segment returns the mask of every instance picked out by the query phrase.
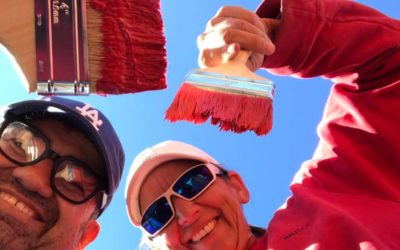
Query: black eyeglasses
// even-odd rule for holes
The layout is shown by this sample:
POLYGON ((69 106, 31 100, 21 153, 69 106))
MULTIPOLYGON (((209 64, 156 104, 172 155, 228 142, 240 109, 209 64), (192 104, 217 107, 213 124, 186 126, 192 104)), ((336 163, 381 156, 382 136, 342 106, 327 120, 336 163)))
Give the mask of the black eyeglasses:
POLYGON ((152 203, 147 208, 143 214, 141 222, 142 227, 151 235, 154 236, 166 227, 171 222, 175 215, 175 210, 173 207, 171 200, 171 196, 173 195, 183 199, 191 201, 195 199, 203 193, 215 181, 217 176, 222 176, 227 174, 227 171, 211 163, 204 163, 192 167, 180 175, 175 182, 171 185, 169 189, 160 196, 152 203))
POLYGON ((53 160, 53 167, 50 177, 50 181, 52 189, 67 201, 74 204, 81 204, 89 200, 99 192, 105 189, 102 179, 98 175, 92 171, 88 165, 71 156, 61 156, 51 149, 49 140, 39 131, 25 122, 17 121, 5 121, 0 128, 0 152, 8 159, 21 167, 34 164, 46 158, 53 160))

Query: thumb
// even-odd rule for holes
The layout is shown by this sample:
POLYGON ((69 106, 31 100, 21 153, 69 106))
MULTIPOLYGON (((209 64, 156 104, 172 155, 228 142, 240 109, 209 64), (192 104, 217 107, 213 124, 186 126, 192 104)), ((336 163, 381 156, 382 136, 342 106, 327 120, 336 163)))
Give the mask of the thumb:
POLYGON ((231 60, 237 56, 240 50, 240 45, 237 43, 234 43, 226 45, 217 48, 201 49, 199 54, 198 63, 200 67, 201 68, 214 67, 227 62, 227 61, 231 60))
POLYGON ((252 53, 252 54, 246 64, 247 68, 252 71, 256 71, 257 69, 261 67, 264 60, 264 55, 262 54, 257 53, 252 53))

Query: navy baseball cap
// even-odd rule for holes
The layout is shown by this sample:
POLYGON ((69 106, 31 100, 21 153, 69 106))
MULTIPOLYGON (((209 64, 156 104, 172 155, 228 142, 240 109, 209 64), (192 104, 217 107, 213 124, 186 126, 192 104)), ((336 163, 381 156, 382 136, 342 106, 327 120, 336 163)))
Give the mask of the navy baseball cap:
POLYGON ((82 132, 93 143, 103 159, 104 166, 106 171, 107 182, 106 193, 102 198, 99 216, 112 200, 113 195, 118 187, 121 179, 125 160, 124 152, 120 141, 109 120, 98 110, 85 103, 74 100, 52 96, 34 100, 29 100, 15 103, 2 107, 0 111, 0 121, 6 120, 10 117, 20 117, 28 119, 37 119, 49 117, 62 120, 82 132))

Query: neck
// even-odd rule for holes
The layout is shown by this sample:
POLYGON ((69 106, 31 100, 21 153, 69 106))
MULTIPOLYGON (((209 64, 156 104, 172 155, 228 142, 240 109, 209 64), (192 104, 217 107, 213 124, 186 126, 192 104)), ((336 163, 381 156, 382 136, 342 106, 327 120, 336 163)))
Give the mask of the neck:
POLYGON ((251 235, 251 236, 248 241, 247 248, 245 249, 249 249, 256 243, 257 239, 254 235, 251 235))

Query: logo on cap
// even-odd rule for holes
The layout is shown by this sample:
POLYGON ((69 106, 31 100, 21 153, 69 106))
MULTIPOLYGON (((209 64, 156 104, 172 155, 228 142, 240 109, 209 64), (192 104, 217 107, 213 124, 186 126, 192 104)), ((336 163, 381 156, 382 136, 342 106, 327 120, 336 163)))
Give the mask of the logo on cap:
POLYGON ((88 119, 96 130, 99 131, 100 126, 104 123, 103 122, 100 118, 99 120, 99 114, 97 110, 92 108, 90 105, 86 104, 86 105, 82 107, 78 107, 77 105, 76 109, 80 112, 80 114, 88 119))

